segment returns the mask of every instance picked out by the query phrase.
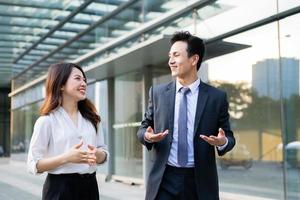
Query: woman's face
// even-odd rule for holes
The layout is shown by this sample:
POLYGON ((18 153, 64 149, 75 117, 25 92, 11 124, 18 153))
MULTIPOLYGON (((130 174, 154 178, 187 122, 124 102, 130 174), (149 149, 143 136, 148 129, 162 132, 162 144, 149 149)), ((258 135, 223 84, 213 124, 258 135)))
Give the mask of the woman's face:
POLYGON ((86 89, 87 85, 85 81, 86 81, 81 71, 78 69, 74 67, 65 85, 64 85, 62 89, 64 98, 70 98, 77 102, 85 99, 86 97, 86 89))

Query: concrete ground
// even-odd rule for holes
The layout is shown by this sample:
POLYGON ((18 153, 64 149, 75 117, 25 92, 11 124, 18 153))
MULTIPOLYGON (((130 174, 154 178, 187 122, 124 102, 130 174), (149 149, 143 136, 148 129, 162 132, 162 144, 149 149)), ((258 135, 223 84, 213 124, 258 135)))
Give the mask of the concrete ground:
MULTIPOLYGON (((26 165, 24 161, 14 161, 8 158, 0 158, 0 200, 36 200, 41 199, 41 195, 42 187, 46 174, 35 176, 27 173, 26 169, 26 165)), ((145 189, 142 185, 131 185, 123 183, 113 181, 105 182, 103 177, 100 173, 97 176, 99 187, 101 200, 140 200, 144 199, 145 189)), ((237 194, 233 192, 222 191, 222 188, 230 187, 230 185, 221 185, 221 190, 220 195, 222 200, 266 200, 277 199, 275 198, 270 198, 256 197, 254 192, 252 195, 248 194, 237 194)))

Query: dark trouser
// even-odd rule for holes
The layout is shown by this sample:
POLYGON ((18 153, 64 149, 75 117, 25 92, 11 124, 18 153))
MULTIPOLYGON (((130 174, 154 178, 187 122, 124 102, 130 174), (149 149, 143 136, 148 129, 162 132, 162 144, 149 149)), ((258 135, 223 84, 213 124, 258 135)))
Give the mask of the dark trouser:
POLYGON ((167 166, 163 176, 162 182, 161 182, 158 193, 155 199, 156 200, 197 200, 196 186, 194 172, 194 168, 180 168, 169 166, 167 166))
POLYGON ((99 194, 97 182, 96 177, 96 173, 91 174, 62 174, 56 175, 52 174, 48 174, 45 182, 43 186, 42 199, 45 200, 99 200, 99 194))

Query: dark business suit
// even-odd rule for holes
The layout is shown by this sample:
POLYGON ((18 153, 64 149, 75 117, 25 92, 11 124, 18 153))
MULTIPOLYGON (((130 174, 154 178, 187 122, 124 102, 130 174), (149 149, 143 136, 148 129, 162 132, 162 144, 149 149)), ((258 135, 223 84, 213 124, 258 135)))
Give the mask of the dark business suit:
MULTIPOLYGON (((199 200, 218 200, 219 198, 218 178, 215 157, 215 148, 200 138, 199 135, 202 134, 207 135, 218 134, 218 129, 222 128, 225 132, 228 142, 227 146, 221 151, 217 150, 219 156, 223 155, 234 147, 235 141, 233 134, 230 128, 229 122, 228 105, 225 92, 201 82, 199 86, 199 92, 198 96, 194 130, 194 141, 193 139, 194 151, 195 179, 197 194, 199 200)), ((158 85, 151 88, 149 94, 149 100, 147 112, 145 114, 145 118, 142 122, 137 134, 140 142, 146 146, 148 150, 153 149, 155 158, 153 167, 150 172, 147 185, 146 200, 154 200, 158 192, 161 181, 166 168, 172 142, 174 119, 174 111, 176 83, 174 81, 167 84, 158 85), (154 129, 154 133, 164 132, 167 128, 170 132, 164 139, 159 142, 153 143, 149 143, 144 140, 144 134, 148 126, 150 126, 154 129)))

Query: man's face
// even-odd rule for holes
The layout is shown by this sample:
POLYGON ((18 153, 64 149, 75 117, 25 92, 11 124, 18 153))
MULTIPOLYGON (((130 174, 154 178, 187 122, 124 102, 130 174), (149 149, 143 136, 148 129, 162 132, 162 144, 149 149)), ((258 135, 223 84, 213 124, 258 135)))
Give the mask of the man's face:
POLYGON ((173 77, 184 78, 188 76, 192 73, 197 73, 196 65, 194 56, 188 57, 187 47, 187 43, 183 41, 176 41, 171 47, 169 53, 169 61, 168 63, 171 70, 171 74, 173 77))

